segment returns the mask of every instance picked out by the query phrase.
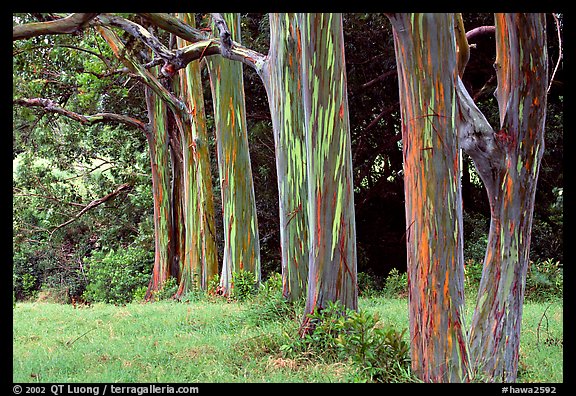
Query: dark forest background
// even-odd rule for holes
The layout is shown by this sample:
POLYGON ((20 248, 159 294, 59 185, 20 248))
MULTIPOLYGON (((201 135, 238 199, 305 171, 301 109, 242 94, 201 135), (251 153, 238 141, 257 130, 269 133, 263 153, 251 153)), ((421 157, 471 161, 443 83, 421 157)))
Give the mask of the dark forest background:
MULTIPOLYGON (((82 126, 73 121, 31 109, 13 107, 13 282, 15 299, 28 298, 45 289, 65 291, 66 295, 81 295, 97 281, 94 268, 109 265, 108 271, 124 271, 123 276, 139 284, 146 284, 152 269, 154 244, 153 237, 151 179, 145 137, 141 132, 116 125, 82 126), (75 216, 88 203, 111 192, 124 183, 129 183, 130 189, 88 212, 66 226, 57 227, 75 216)), ((357 14, 344 15, 345 49, 352 142, 357 236, 358 271, 383 279, 393 269, 406 271, 404 200, 398 83, 391 26, 383 14, 357 14)), ((89 49, 106 57, 105 45, 90 31, 81 37, 64 35, 13 42, 13 97, 44 97, 53 99, 65 107, 84 114, 106 111, 147 119, 142 85, 128 76, 120 74, 106 75, 98 58, 77 48, 89 49)), ((247 120, 258 217, 263 278, 280 270, 278 196, 271 119, 263 83, 251 68, 244 67, 247 120)), ((544 154, 539 175, 531 243, 531 261, 563 261, 563 73, 560 66, 549 90, 544 154)), ((489 223, 489 208, 484 188, 469 157, 463 153, 462 189, 464 208, 465 261, 469 264, 483 262, 489 223)), ((465 85, 493 126, 498 126, 497 105, 493 94, 496 87, 494 34, 476 35, 471 41, 471 54, 463 79, 465 85)), ((268 53, 268 23, 266 14, 242 14, 242 44, 263 53, 268 53)), ((558 36, 555 18, 548 13, 548 54, 552 73, 559 56, 558 36)), ((223 244, 220 196, 215 147, 212 141, 212 153, 216 215, 220 250, 223 244)), ((466 31, 493 24, 493 14, 463 14, 466 31)), ((204 75, 207 122, 213 126, 212 107, 208 78, 204 75)), ((15 14, 21 23, 50 18, 48 14, 15 14)))

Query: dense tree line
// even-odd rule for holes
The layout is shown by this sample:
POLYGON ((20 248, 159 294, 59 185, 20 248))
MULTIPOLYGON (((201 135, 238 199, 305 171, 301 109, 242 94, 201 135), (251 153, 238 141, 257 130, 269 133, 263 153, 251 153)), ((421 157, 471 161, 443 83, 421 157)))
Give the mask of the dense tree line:
MULTIPOLYGON (((13 35, 30 34, 31 39, 14 43, 14 119, 14 218, 15 282, 21 295, 44 286, 66 289, 68 294, 79 295, 87 285, 86 264, 95 251, 134 248, 148 250, 155 245, 154 274, 147 294, 158 291, 171 274, 178 278, 180 294, 189 275, 207 288, 215 272, 207 275, 193 263, 217 255, 222 259, 221 288, 226 293, 238 268, 253 271, 258 279, 273 272, 292 273, 295 268, 286 245, 311 249, 307 313, 337 298, 353 309, 357 298, 346 291, 356 289, 356 269, 382 276, 394 268, 414 270, 412 256, 444 266, 441 256, 421 257, 421 247, 431 245, 414 239, 414 233, 427 240, 438 232, 459 242, 453 247, 442 241, 441 254, 453 255, 451 271, 461 272, 463 259, 482 261, 488 243, 487 262, 502 243, 511 244, 525 260, 530 246, 533 259, 553 258, 562 261, 562 76, 551 63, 561 57, 558 35, 548 33, 543 69, 556 70, 546 96, 546 144, 536 196, 531 245, 521 241, 530 237, 531 222, 507 214, 532 198, 536 179, 519 182, 518 201, 499 201, 498 194, 510 195, 518 179, 492 165, 501 157, 483 154, 466 138, 466 125, 472 125, 476 134, 500 123, 502 130, 489 138, 516 148, 513 114, 504 119, 506 100, 520 100, 501 86, 507 77, 509 54, 502 52, 508 37, 523 37, 523 31, 511 34, 512 19, 497 19, 495 29, 492 15, 464 15, 464 19, 415 18, 375 14, 346 14, 343 18, 294 16, 243 15, 241 19, 215 18, 214 34, 220 41, 209 41, 208 33, 190 30, 172 18, 143 13, 137 23, 113 16, 99 16, 100 24, 71 35, 84 21, 47 14, 17 14, 14 24, 36 28, 27 22, 54 20, 63 35, 45 36, 15 30, 13 35), (422 107, 424 93, 446 90, 457 93, 444 109, 458 119, 459 143, 439 139, 444 149, 427 144, 444 124, 407 127, 416 119, 441 119, 440 114, 422 107), (413 60, 429 59, 417 39, 449 46, 455 25, 458 50, 450 67, 457 67, 463 85, 450 85, 433 71, 405 72, 417 69, 413 60), (305 124, 307 201, 293 200, 300 193, 278 176, 302 166, 301 148, 286 140, 289 150, 282 155, 283 123, 305 124), (427 195, 436 200, 433 190, 419 190, 428 177, 448 184, 456 196, 444 195, 448 202, 445 219, 435 210, 434 222, 418 213, 427 195), (431 159, 436 151, 445 149, 446 157, 415 176, 418 160, 410 148, 419 130, 426 132, 422 141, 431 159), (205 63, 208 67, 172 80, 179 62, 190 57, 205 63), (304 246, 287 227, 297 227, 301 219, 310 223, 304 246), (202 173, 190 170, 185 148, 194 146, 193 163, 203 168, 202 173), (507 231, 515 238, 519 220, 522 227, 519 246, 504 241, 507 231), (295 98, 302 85, 304 108, 292 107, 287 98, 295 98), (197 127, 204 124, 216 132, 197 141, 197 127), (463 143, 467 155, 451 157, 448 148, 463 143), (303 74, 290 81, 291 67, 301 61, 303 74), (191 94, 191 78, 204 81, 203 90, 191 94), (194 42, 205 38, 204 46, 190 44, 182 51, 183 39, 194 42), (229 183, 246 188, 247 197, 235 202, 241 192, 229 183), (260 55, 286 44, 275 56, 260 55), (108 26, 121 27, 125 36, 114 34, 108 26), (342 177, 327 183, 324 172, 342 177), (341 268, 325 267, 335 257, 341 268), (158 246, 167 246, 166 256, 159 256, 158 246), (247 237, 243 243, 233 237, 241 232, 247 237), (204 96, 203 110, 193 99, 204 96), (214 200, 215 213, 204 205, 214 200), (156 75, 146 70, 160 64, 156 75), (173 202, 168 212, 162 198, 173 202), (191 197, 192 185, 202 194, 191 197), (274 109, 290 109, 279 117, 274 109), (498 80, 502 89, 492 96, 498 80), (223 65, 215 53, 228 58, 223 65), (185 109, 193 109, 191 123, 185 109), (464 256, 457 252, 464 240, 464 256), (188 97, 187 107, 177 98, 188 97), (176 34, 170 37, 156 26, 176 34), (408 25, 414 33, 402 35, 408 25), (208 247, 207 236, 217 240, 208 247), (462 168, 462 180, 454 179, 462 168), (329 171, 335 165, 341 174, 329 171)), ((454 354, 463 366, 437 372, 416 362, 412 364, 425 380, 464 379, 470 363, 467 350, 444 351, 441 339, 432 352, 413 354, 444 359, 443 353, 454 354)), ((461 293, 456 282, 444 296, 453 308, 449 328, 456 340, 461 293)), ((541 152, 536 142, 536 157, 513 158, 518 174, 538 174, 541 152)), ((415 303, 413 291, 411 318, 433 315, 439 303, 428 298, 415 303)), ((527 18, 528 23, 560 31, 561 18, 550 14, 547 21, 527 18)), ((485 287, 479 299, 478 321, 490 316, 480 308, 490 291, 485 287)), ((505 372, 513 379, 517 360, 507 355, 505 372)), ((412 272, 412 286, 418 288, 420 274, 412 272)), ((198 16, 196 24, 209 27, 209 21, 198 16)), ((537 74, 531 86, 548 81, 537 74)), ((536 93, 532 103, 536 108, 543 95, 536 93)), ((488 375, 504 375, 499 365, 488 375)), ((472 341, 472 359, 480 355, 472 341)), ((287 297, 300 281, 284 290, 287 297)), ((517 274, 522 284, 526 266, 517 274)), ((493 268, 506 268, 505 259, 493 268)), ((429 109, 444 108, 436 102, 429 109)), ((521 140, 529 150, 533 143, 521 140)), ((299 180, 297 172, 287 180, 299 180)))

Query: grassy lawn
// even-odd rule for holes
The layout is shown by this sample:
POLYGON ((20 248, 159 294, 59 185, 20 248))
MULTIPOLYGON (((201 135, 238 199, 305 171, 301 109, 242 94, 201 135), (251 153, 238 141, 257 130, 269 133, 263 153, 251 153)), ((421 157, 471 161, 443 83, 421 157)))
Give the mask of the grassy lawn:
MULTIPOLYGON (((219 299, 185 303, 162 302, 121 306, 95 304, 91 307, 75 309, 71 306, 42 302, 18 303, 13 311, 13 382, 104 382, 115 383, 142 382, 146 383, 169 382, 349 382, 354 380, 355 367, 349 362, 328 363, 312 356, 303 355, 296 359, 285 358, 280 347, 297 337, 298 319, 291 319, 270 321, 260 320, 254 313, 254 305, 250 303, 227 302, 219 299)), ((519 376, 519 382, 562 382, 563 307, 561 301, 550 303, 527 303, 524 308, 519 376)), ((380 298, 360 298, 360 308, 369 312, 378 312, 383 322, 394 323, 398 330, 408 327, 407 300, 380 298)))

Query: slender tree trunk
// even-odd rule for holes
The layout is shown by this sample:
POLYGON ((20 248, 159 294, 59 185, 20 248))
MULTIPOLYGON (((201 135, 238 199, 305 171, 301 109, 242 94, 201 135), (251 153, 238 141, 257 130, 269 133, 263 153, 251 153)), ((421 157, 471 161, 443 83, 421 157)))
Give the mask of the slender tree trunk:
MULTIPOLYGON (((175 89, 183 99, 190 110, 189 121, 184 123, 180 137, 181 141, 183 161, 183 191, 185 235, 184 246, 186 260, 183 266, 186 276, 181 278, 177 297, 194 288, 199 288, 206 290, 208 283, 218 270, 217 251, 214 229, 215 229, 213 200, 209 147, 203 99, 203 94, 199 62, 193 61, 175 77, 175 89)), ((194 27, 194 14, 182 14, 183 20, 194 27)), ((177 38, 178 48, 188 44, 185 40, 177 38)))
MULTIPOLYGON (((544 129, 546 113, 546 90, 548 77, 545 16, 541 14, 496 14, 496 44, 497 54, 495 66, 498 80, 497 96, 500 113, 500 131, 492 135, 492 144, 496 147, 488 161, 472 156, 487 188, 491 212, 491 220, 483 272, 470 332, 470 348, 473 364, 483 378, 489 381, 515 382, 517 373, 523 300, 529 256, 532 220, 536 187, 540 163, 544 148, 544 129)), ((464 116, 467 126, 474 125, 475 118, 464 116)), ((463 101, 468 99, 462 95, 463 101)))
POLYGON ((464 321, 464 281, 462 216, 460 174, 460 159, 455 120, 455 85, 457 80, 456 51, 454 36, 454 21, 451 14, 389 14, 393 29, 398 72, 401 107, 407 230, 406 234, 412 369, 425 382, 464 382, 469 376, 469 356, 464 321))
MULTIPOLYGON (((207 59, 214 110, 216 129, 216 137, 222 201, 224 237, 224 250, 221 277, 221 284, 226 295, 230 295, 232 284, 232 274, 242 270, 253 272, 258 283, 261 277, 259 239, 253 180, 248 145, 243 78, 241 63, 226 59, 216 55, 207 59)), ((239 14, 223 14, 233 39, 240 40, 240 21, 239 14)))
POLYGON ((300 329, 301 335, 310 332, 313 327, 308 314, 324 308, 329 301, 339 301, 347 308, 357 310, 357 271, 351 147, 343 35, 341 14, 299 14, 302 39, 302 85, 304 104, 308 183, 309 251, 309 270, 307 299, 304 319, 300 329))
POLYGON ((152 277, 146 295, 146 300, 152 299, 154 293, 160 290, 165 282, 170 276, 170 267, 173 257, 173 253, 171 249, 173 236, 172 215, 170 197, 170 177, 169 164, 170 156, 168 142, 166 104, 154 93, 146 87, 146 98, 149 120, 149 129, 146 133, 149 149, 152 174, 152 185, 154 205, 154 223, 155 257, 152 277))
POLYGON ((290 301, 296 301, 306 290, 308 271, 308 206, 305 129, 301 75, 301 33, 296 14, 273 14, 269 15, 270 25, 270 50, 260 74, 266 88, 271 113, 274 136, 279 197, 279 206, 281 261, 283 285, 283 296, 290 301))
MULTIPOLYGON (((204 96, 200 68, 200 63, 195 61, 188 64, 188 66, 180 72, 180 88, 185 101, 191 113, 192 139, 187 146, 191 153, 194 165, 193 171, 196 176, 196 186, 190 185, 191 189, 197 192, 197 204, 199 215, 196 225, 198 233, 196 240, 197 245, 201 247, 200 252, 201 268, 200 285, 202 289, 206 290, 208 283, 218 272, 218 251, 216 241, 214 213, 214 198, 212 190, 212 173, 210 167, 210 152, 208 130, 206 123, 206 114, 204 108, 204 96)), ((194 14, 182 14, 183 21, 195 28, 194 14)), ((179 47, 187 45, 187 41, 178 38, 179 47)))

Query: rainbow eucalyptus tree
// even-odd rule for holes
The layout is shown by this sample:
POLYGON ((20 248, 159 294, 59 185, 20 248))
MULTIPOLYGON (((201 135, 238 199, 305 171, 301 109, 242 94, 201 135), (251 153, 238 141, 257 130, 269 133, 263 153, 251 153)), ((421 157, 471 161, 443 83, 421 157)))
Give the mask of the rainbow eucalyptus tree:
POLYGON ((170 153, 168 145, 167 116, 167 109, 165 104, 150 88, 145 88, 149 121, 149 125, 146 131, 146 136, 149 149, 152 178, 152 186, 154 209, 154 225, 155 257, 152 277, 146 295, 146 299, 150 299, 154 293, 160 290, 165 282, 171 275, 171 265, 174 259, 173 245, 172 241, 174 236, 170 188, 170 153))
MULTIPOLYGON (((188 64, 185 68, 180 70, 176 79, 175 90, 184 101, 190 113, 190 128, 183 128, 180 138, 184 165, 184 175, 183 180, 185 237, 183 246, 186 252, 186 262, 180 266, 187 276, 180 276, 180 285, 177 293, 177 297, 194 287, 206 290, 209 281, 218 273, 218 259, 215 232, 214 210, 208 136, 204 106, 204 100, 199 62, 195 61, 188 64)), ((180 18, 191 27, 195 27, 194 14, 180 14, 180 18)), ((183 39, 177 38, 177 45, 181 48, 191 44, 183 39)))
MULTIPOLYGON (((230 294, 232 286, 232 275, 242 270, 254 273, 257 283, 261 278, 259 236, 252 173, 248 145, 242 64, 216 55, 207 59, 213 103, 222 202, 224 237, 224 248, 222 268, 220 281, 226 295, 230 294)), ((240 38, 240 14, 224 14, 221 18, 215 18, 215 25, 226 23, 227 28, 223 40, 229 43, 240 38)))
POLYGON ((304 335, 314 329, 308 314, 324 308, 328 302, 341 302, 344 307, 357 310, 357 272, 351 146, 342 22, 342 14, 310 14, 298 14, 301 32, 302 58, 301 63, 306 145, 306 162, 308 178, 309 266, 308 288, 304 319, 299 332, 304 335))
POLYGON ((464 324, 464 291, 462 213, 460 182, 460 158, 456 122, 456 52, 453 17, 449 14, 394 14, 388 16, 392 22, 398 71, 402 126, 403 163, 405 196, 407 261, 409 292, 409 313, 412 369, 425 382, 461 381, 467 378, 469 369, 469 357, 464 324))
POLYGON ((516 380, 518 363, 523 300, 529 256, 533 209, 540 163, 544 150, 544 130, 546 115, 548 69, 545 15, 533 13, 496 14, 496 57, 495 66, 498 83, 496 94, 499 110, 500 128, 492 128, 477 108, 461 83, 457 87, 459 102, 459 129, 462 146, 472 158, 486 189, 490 205, 491 219, 484 265, 475 309, 469 334, 471 359, 474 368, 485 380, 512 382, 516 380))
MULTIPOLYGON (((168 250, 170 258, 168 266, 176 260, 176 241, 178 241, 178 271, 172 269, 172 275, 180 277, 180 290, 194 283, 194 275, 193 266, 200 262, 197 248, 191 239, 194 229, 186 224, 191 216, 196 218, 196 205, 190 205, 190 194, 196 191, 190 191, 190 179, 195 175, 189 170, 196 167, 192 164, 197 158, 189 155, 193 148, 190 142, 193 138, 192 123, 188 109, 185 103, 173 94, 148 70, 129 53, 120 39, 113 31, 106 27, 100 25, 99 30, 116 55, 130 71, 136 74, 157 97, 158 105, 169 109, 173 117, 172 134, 167 126, 166 139, 170 138, 170 146, 172 151, 173 189, 161 193, 175 197, 170 206, 171 212, 164 211, 163 216, 169 216, 172 223, 170 238, 167 242, 163 240, 156 247, 157 251, 156 255, 162 255, 163 250, 168 250), (182 147, 182 143, 186 143, 186 151, 182 147)), ((155 40, 148 32, 139 25, 120 20, 102 16, 102 20, 119 25, 133 34, 142 36, 151 41, 155 40)), ((170 274, 169 270, 165 276, 163 267, 155 264, 151 283, 147 295, 147 300, 162 287, 163 283, 170 274)), ((175 71, 163 66, 162 73, 169 73, 168 77, 172 77, 175 71)), ((162 51, 168 52, 159 42, 153 42, 162 51)), ((159 123, 150 123, 154 125, 159 123)))
POLYGON ((498 80, 497 97, 500 116, 500 128, 493 129, 464 88, 461 79, 469 54, 460 16, 455 27, 452 15, 389 15, 394 29, 401 101, 406 201, 410 319, 413 370, 425 381, 460 381, 478 378, 489 381, 516 381, 523 298, 529 256, 530 236, 537 178, 544 147, 544 127, 546 110, 547 64, 545 22, 543 14, 496 14, 496 72, 498 80), (491 212, 491 222, 483 271, 475 309, 468 337, 463 333, 462 303, 463 299, 462 281, 461 202, 459 179, 459 146, 471 156, 487 191, 491 212))
POLYGON ((295 14, 276 14, 269 14, 270 27, 270 49, 258 72, 266 89, 272 120, 274 137, 279 199, 280 240, 281 250, 281 264, 283 279, 283 296, 290 301, 296 300, 306 292, 309 254, 308 245, 308 206, 305 129, 301 74, 301 55, 302 48, 300 27, 295 14))

